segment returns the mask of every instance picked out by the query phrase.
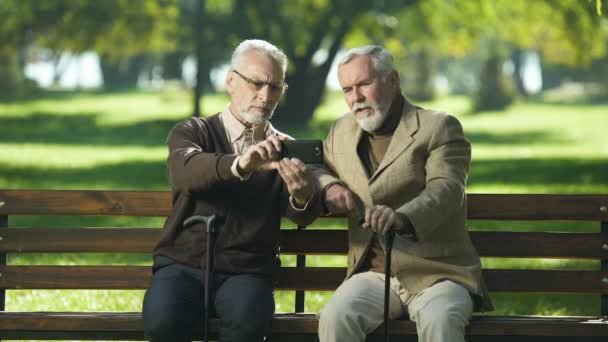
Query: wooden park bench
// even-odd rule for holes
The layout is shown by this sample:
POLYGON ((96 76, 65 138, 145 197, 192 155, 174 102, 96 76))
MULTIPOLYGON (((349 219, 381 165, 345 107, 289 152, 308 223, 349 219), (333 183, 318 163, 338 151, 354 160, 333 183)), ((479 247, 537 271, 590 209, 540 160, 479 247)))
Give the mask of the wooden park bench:
MULTIPOLYGON (((21 253, 149 253, 160 235, 160 229, 116 227, 112 228, 70 228, 14 227, 9 224, 13 215, 52 215, 167 216, 171 205, 169 192, 117 191, 78 191, 0 190, 0 327, 0 339, 144 340, 141 313, 93 312, 4 312, 5 291, 20 289, 146 289, 151 277, 151 266, 69 266, 10 265, 11 256, 21 253)), ((600 268, 583 270, 510 269, 484 269, 484 276, 491 292, 592 294, 599 297, 595 315, 583 317, 475 315, 466 331, 468 340, 513 341, 539 340, 552 341, 608 341, 608 195, 533 195, 469 194, 469 224, 483 226, 484 220, 505 221, 501 231, 474 231, 470 234, 481 257, 514 258, 548 258, 597 260, 592 268, 599 264, 600 268), (507 229, 509 221, 549 221, 559 231, 560 221, 589 221, 597 223, 597 232, 518 232, 507 229)), ((305 290, 334 290, 345 277, 345 267, 305 267, 305 255, 344 255, 347 250, 347 234, 345 230, 300 229, 282 230, 281 253, 297 255, 297 267, 283 267, 277 276, 276 289, 297 291, 294 312, 277 314, 273 322, 271 341, 293 341, 316 340, 317 322, 314 313, 303 313, 305 290)), ((389 321, 389 330, 394 336, 404 335, 406 340, 416 340, 415 324, 406 320, 389 321)), ((214 320, 211 325, 214 333, 221 322, 214 320)), ((383 330, 379 329, 374 335, 381 339, 383 330)))

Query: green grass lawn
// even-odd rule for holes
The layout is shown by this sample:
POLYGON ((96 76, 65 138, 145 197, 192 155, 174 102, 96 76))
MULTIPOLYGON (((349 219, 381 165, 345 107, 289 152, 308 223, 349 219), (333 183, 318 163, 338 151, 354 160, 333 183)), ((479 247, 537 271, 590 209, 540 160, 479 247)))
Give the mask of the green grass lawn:
MULTIPOLYGON (((27 189, 168 190, 165 168, 166 149, 164 138, 175 123, 188 117, 190 110, 190 95, 179 90, 159 93, 132 92, 107 94, 85 93, 48 95, 41 98, 0 103, 0 188, 27 189)), ((608 104, 557 104, 534 102, 520 102, 503 112, 470 113, 468 98, 448 97, 421 106, 451 112, 462 121, 466 134, 473 143, 473 159, 468 188, 473 193, 608 193, 608 104)), ((7 310, 140 311, 143 291, 20 291, 8 291, 7 310)), ((593 315, 599 311, 599 299, 595 296, 548 296, 512 294, 496 294, 497 313, 577 315, 593 315)), ((145 255, 88 255, 80 257, 44 254, 9 257, 10 264, 131 264, 150 265, 150 258, 145 255)), ((347 110, 340 94, 329 94, 308 128, 300 128, 287 132, 298 138, 324 138, 332 121, 347 110)), ((527 264, 540 268, 581 269, 597 269, 598 264, 593 262, 570 262, 558 260, 506 260, 484 259, 484 268, 520 267, 527 264)), ((85 226, 138 226, 161 227, 163 218, 85 218, 85 226)), ((12 226, 83 226, 82 219, 59 217, 14 217, 9 220, 12 226)), ((522 230, 548 230, 553 226, 527 222, 470 222, 471 230, 517 229, 522 230)), ((223 94, 204 97, 202 107, 207 114, 224 110, 228 98, 223 94)), ((328 298, 329 293, 313 292, 307 295, 306 311, 317 311, 328 298)), ((277 292, 277 312, 293 311, 293 292, 277 292)), ((308 264, 323 266, 344 266, 345 257, 309 257, 308 264)), ((559 227, 564 230, 579 231, 598 231, 599 224, 569 223, 559 227)), ((284 256, 284 264, 294 265, 294 257, 284 256)))

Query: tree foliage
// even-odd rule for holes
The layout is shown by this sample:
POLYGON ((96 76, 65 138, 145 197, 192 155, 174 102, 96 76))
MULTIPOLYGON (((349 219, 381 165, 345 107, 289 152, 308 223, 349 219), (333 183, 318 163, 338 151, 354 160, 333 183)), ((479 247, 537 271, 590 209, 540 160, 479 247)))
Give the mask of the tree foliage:
MULTIPOLYGON (((231 27, 235 29, 228 37, 229 46, 235 46, 239 40, 254 37, 269 40, 284 50, 290 61, 287 81, 290 86, 285 101, 279 109, 277 119, 294 124, 304 123, 311 119, 315 109, 321 101, 328 72, 337 53, 343 47, 346 37, 363 17, 370 13, 376 13, 377 17, 416 4, 416 0, 397 1, 387 0, 380 3, 366 0, 301 0, 287 1, 271 0, 262 2, 253 0, 233 0, 232 5, 231 27)), ((381 21, 371 21, 366 30, 382 30, 384 26, 381 21)))
POLYGON ((21 44, 33 42, 52 49, 62 49, 77 52, 92 49, 99 53, 115 58, 126 56, 132 56, 145 51, 161 51, 171 48, 173 42, 169 39, 176 31, 177 5, 176 0, 153 1, 137 0, 111 0, 99 1, 77 0, 1 0, 0 7, 7 19, 0 23, 0 39, 16 48, 21 44))
MULTIPOLYGON (((587 65, 605 53, 604 41, 608 32, 604 8, 608 0, 516 1, 486 0, 390 0, 378 1, 356 0, 295 0, 291 1, 221 0, 206 0, 202 41, 205 72, 227 60, 231 51, 242 39, 257 38, 269 40, 284 50, 290 61, 287 82, 291 85, 285 102, 280 106, 278 118, 296 122, 304 122, 310 119, 315 108, 321 101, 328 72, 339 50, 363 44, 380 44, 386 46, 395 56, 407 79, 428 89, 441 56, 461 57, 479 49, 480 43, 488 40, 504 42, 507 47, 538 50, 545 61, 573 65, 587 65)), ((162 61, 166 77, 178 77, 180 64, 186 56, 194 54, 193 26, 197 19, 195 7, 198 0, 108 0, 100 1, 78 0, 0 0, 0 50, 13 57, 6 60, 23 62, 23 49, 32 44, 47 47, 57 52, 95 50, 101 57, 105 76, 146 64, 150 56, 162 61)))
POLYGON ((137 0, 109 0, 99 1, 77 0, 0 0, 0 11, 4 18, 0 22, 0 40, 5 51, 11 54, 22 54, 27 47, 33 45, 49 48, 58 54, 64 51, 80 52, 88 50, 95 50, 102 58, 102 66, 118 66, 131 58, 145 53, 165 51, 173 48, 173 39, 177 26, 177 0, 159 0, 155 1, 137 0))

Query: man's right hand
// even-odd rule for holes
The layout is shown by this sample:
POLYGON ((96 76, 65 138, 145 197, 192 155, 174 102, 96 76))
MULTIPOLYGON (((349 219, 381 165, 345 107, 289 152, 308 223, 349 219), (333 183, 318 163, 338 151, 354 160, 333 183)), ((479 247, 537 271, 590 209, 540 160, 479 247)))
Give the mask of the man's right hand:
POLYGON ((324 199, 326 208, 330 213, 341 214, 347 214, 352 212, 356 212, 357 210, 353 193, 349 189, 340 183, 336 183, 331 185, 325 190, 325 194, 324 199))
POLYGON ((281 141, 288 139, 285 137, 280 137, 272 135, 263 141, 252 146, 239 158, 238 165, 239 172, 245 174, 257 171, 264 171, 278 169, 279 154, 281 150, 281 141))

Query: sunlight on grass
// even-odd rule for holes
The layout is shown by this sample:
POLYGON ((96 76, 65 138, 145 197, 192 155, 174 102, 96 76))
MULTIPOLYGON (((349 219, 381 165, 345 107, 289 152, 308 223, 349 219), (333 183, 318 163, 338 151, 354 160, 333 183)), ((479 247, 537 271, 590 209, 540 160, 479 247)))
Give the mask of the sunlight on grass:
POLYGON ((141 311, 143 296, 145 291, 141 290, 9 290, 7 296, 6 311, 77 311, 102 312, 106 311, 127 312, 136 312, 141 311))
POLYGON ((561 259, 549 259, 543 258, 539 259, 521 258, 482 258, 482 264, 484 269, 549 269, 572 270, 598 270, 600 267, 600 262, 596 260, 583 260, 561 259))
POLYGON ((43 144, 2 144, 4 151, 0 153, 0 164, 10 165, 14 167, 49 168, 87 168, 120 162, 155 161, 164 163, 168 153, 166 147, 136 147, 124 146, 113 148, 106 146, 80 145, 73 146, 65 145, 43 144))

